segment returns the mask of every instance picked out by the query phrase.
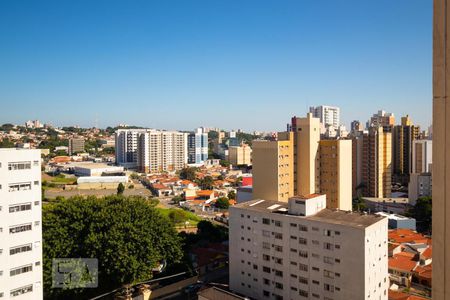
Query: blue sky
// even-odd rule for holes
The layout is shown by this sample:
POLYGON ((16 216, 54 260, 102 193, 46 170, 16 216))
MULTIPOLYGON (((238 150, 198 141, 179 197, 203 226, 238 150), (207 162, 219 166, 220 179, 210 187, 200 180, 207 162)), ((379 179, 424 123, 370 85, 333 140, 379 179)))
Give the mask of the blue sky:
POLYGON ((310 105, 336 105, 341 107, 341 119, 347 126, 353 118, 365 121, 379 109, 394 112, 399 121, 401 115, 409 114, 415 122, 427 127, 431 123, 432 0, 338 0, 272 1, 256 0, 102 1, 97 0, 79 1, 25 1, 5 0, 0 3, 0 123, 21 123, 29 119, 38 119, 58 125, 94 126, 96 118, 100 127, 125 123, 165 129, 191 129, 200 125, 251 130, 283 130, 290 117, 304 115, 310 105))

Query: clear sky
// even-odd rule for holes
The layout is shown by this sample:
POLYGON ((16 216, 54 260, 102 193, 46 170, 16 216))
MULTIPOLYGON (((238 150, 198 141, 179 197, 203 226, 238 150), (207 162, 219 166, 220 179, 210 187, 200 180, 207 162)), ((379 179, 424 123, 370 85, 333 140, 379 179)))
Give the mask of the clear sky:
POLYGON ((138 1, 86 0, 30 1, 2 0, 0 5, 0 123, 22 123, 29 119, 38 119, 58 125, 94 126, 96 118, 100 127, 112 126, 123 123, 166 129, 190 129, 201 126, 254 130, 282 130, 292 115, 303 116, 310 105, 335 105, 341 107, 341 119, 347 126, 353 118, 365 121, 380 108, 392 112, 399 118, 408 113, 416 123, 426 127, 431 123, 432 0, 285 0, 178 0, 138 1))

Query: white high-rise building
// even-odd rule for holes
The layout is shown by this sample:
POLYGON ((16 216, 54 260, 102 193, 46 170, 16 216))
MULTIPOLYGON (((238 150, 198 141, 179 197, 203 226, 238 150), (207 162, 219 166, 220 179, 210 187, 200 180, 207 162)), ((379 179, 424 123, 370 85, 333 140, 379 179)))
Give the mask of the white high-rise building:
POLYGON ((148 130, 148 131, 139 135, 138 139, 137 162, 137 167, 139 171, 148 173, 153 172, 172 171, 181 169, 185 167, 188 161, 187 150, 187 133, 172 131, 166 131, 148 130))
POLYGON ((389 284, 388 263, 388 220, 380 216, 326 209, 326 197, 322 195, 312 195, 304 197, 291 197, 288 203, 262 200, 254 200, 236 205, 230 208, 229 232, 230 240, 230 290, 255 299, 320 299, 327 300, 370 299, 387 300, 389 284))
POLYGON ((323 106, 314 107, 310 107, 310 113, 312 113, 314 118, 319 118, 322 125, 326 128, 330 127, 330 126, 337 130, 339 128, 340 124, 340 108, 336 107, 329 106, 325 106, 321 105, 323 106))
POLYGON ((118 129, 115 134, 115 146, 116 160, 116 164, 132 169, 137 167, 137 159, 138 141, 139 135, 150 130, 148 129, 118 129))
POLYGON ((40 150, 0 149, 0 271, 0 298, 11 299, 43 299, 42 247, 41 188, 41 157, 40 150))

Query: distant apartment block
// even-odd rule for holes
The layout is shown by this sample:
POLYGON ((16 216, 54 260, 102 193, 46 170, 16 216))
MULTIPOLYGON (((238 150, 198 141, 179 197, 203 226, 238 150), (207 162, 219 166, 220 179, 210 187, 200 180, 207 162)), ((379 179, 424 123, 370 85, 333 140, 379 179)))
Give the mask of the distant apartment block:
POLYGON ((253 169, 254 182, 253 189, 254 197, 276 201, 286 201, 290 197, 296 195, 308 195, 314 193, 327 194, 327 207, 333 209, 352 210, 352 142, 347 140, 320 140, 320 121, 309 113, 306 118, 292 118, 292 124, 287 132, 278 133, 278 141, 253 141, 254 150, 253 169))
POLYGON ((401 118, 401 125, 394 126, 392 135, 393 141, 393 174, 398 176, 398 178, 401 182, 406 183, 409 181, 409 175, 412 170, 412 154, 413 142, 418 139, 420 130, 419 126, 414 126, 409 116, 401 118))
POLYGON ((320 119, 320 123, 326 128, 330 126, 336 128, 334 129, 338 129, 340 125, 340 108, 338 107, 326 106, 319 106, 317 107, 310 107, 309 112, 312 113, 313 117, 318 118, 320 119))
POLYGON ((138 171, 146 173, 168 171, 173 171, 181 169, 185 167, 188 161, 187 152, 187 133, 172 131, 162 131, 151 130, 140 134, 138 139, 137 162, 138 171))
POLYGON ((334 209, 338 209, 350 211, 352 210, 352 140, 324 140, 319 142, 319 171, 318 169, 319 191, 322 194, 326 194, 327 200, 327 208, 334 209))
POLYGON ((148 131, 148 129, 118 129, 115 134, 115 146, 116 164, 123 166, 128 169, 132 169, 137 167, 138 155, 137 157, 138 145, 138 141, 139 135, 148 131))
POLYGON ((188 164, 204 164, 208 157, 208 134, 201 128, 197 128, 195 132, 189 133, 188 138, 188 164))
POLYGON ((286 132, 284 133, 278 133, 278 141, 253 141, 253 167, 252 171, 253 175, 253 197, 256 199, 268 199, 274 201, 282 201, 287 202, 289 198, 294 195, 294 161, 293 163, 294 155, 293 132, 286 132))
POLYGON ((43 299, 42 246, 41 189, 41 155, 39 150, 0 149, 0 240, 0 298, 11 299, 43 299))
POLYGON ((381 127, 387 132, 391 132, 393 127, 395 124, 395 117, 393 113, 389 113, 382 110, 381 110, 377 112, 379 113, 373 115, 369 121, 367 125, 368 129, 370 127, 381 127))
POLYGON ((426 173, 431 172, 432 162, 432 140, 414 140, 412 148, 412 173, 426 173))
POLYGON ((228 161, 233 165, 252 165, 252 149, 250 146, 243 144, 245 145, 239 146, 230 146, 228 149, 228 161))
POLYGON ((415 173, 410 175, 410 181, 408 187, 408 196, 411 204, 414 205, 419 198, 424 197, 432 197, 432 173, 415 173))
POLYGON ((387 132, 381 127, 370 127, 368 133, 363 134, 361 177, 362 192, 363 196, 381 198, 391 196, 392 157, 392 132, 387 132))
POLYGON ((371 299, 388 299, 389 278, 388 271, 388 219, 378 216, 326 209, 326 197, 322 195, 312 195, 304 197, 292 197, 288 203, 263 200, 254 200, 230 207, 230 290, 254 299, 322 299, 326 300, 371 299))
POLYGON ((70 139, 69 140, 69 144, 68 149, 69 155, 73 155, 73 154, 81 152, 85 152, 85 142, 84 138, 72 138, 70 139))

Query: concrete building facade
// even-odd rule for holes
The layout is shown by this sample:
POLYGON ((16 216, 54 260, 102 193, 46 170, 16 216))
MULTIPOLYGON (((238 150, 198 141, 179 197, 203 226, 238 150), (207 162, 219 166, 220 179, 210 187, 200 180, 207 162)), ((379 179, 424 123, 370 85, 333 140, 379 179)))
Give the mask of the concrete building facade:
POLYGON ((15 299, 43 299, 42 227, 41 178, 41 158, 39 150, 0 149, 0 205, 0 298, 15 299))
POLYGON ((411 205, 415 205, 416 201, 422 197, 432 197, 432 173, 415 173, 410 175, 410 181, 408 187, 408 196, 411 205))
POLYGON ((138 141, 139 135, 148 131, 148 129, 118 129, 115 134, 115 148, 116 164, 123 166, 129 169, 135 169, 137 166, 138 157, 137 153, 138 149, 138 141))
POLYGON ((432 173, 434 177, 433 188, 433 217, 432 221, 433 233, 433 280, 432 291, 433 299, 444 300, 450 300, 450 256, 449 252, 450 246, 450 138, 450 99, 448 94, 450 90, 450 61, 448 60, 450 49, 450 5, 450 0, 434 0, 434 19, 433 42, 433 138, 434 142, 433 151, 433 157, 434 161, 432 173))
POLYGON ((321 123, 325 128, 330 127, 334 127, 332 128, 338 129, 340 125, 340 108, 338 107, 329 106, 325 106, 321 105, 323 106, 314 107, 310 107, 309 111, 312 115, 315 118, 319 118, 321 123))
POLYGON ((323 195, 312 195, 305 197, 290 198, 288 203, 263 200, 254 200, 230 207, 230 290, 255 299, 323 299, 327 300, 368 299, 388 299, 389 280, 388 275, 388 253, 387 234, 388 222, 385 217, 325 209, 327 198, 323 195))

